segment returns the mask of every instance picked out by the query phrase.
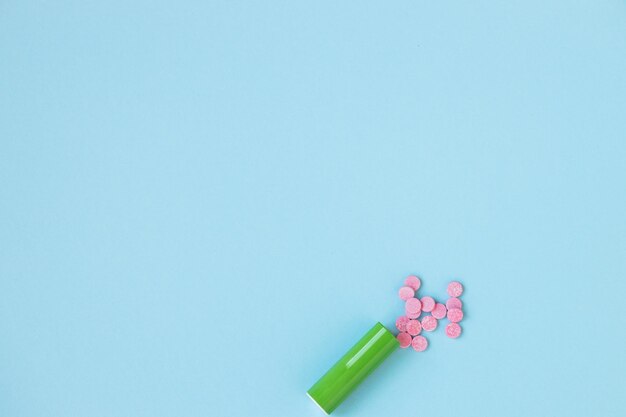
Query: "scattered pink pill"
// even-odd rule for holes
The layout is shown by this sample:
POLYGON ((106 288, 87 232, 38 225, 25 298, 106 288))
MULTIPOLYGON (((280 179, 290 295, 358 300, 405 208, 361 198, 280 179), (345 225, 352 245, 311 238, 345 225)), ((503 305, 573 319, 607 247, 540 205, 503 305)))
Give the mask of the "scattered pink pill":
POLYGON ((438 323, 437 319, 432 316, 426 316, 422 318, 421 324, 422 328, 426 331, 432 331, 436 329, 438 324, 438 323))
POLYGON ((405 280, 405 286, 411 287, 414 291, 416 291, 420 288, 421 284, 421 279, 414 275, 409 275, 405 280))
POLYGON ((415 292, 411 287, 405 286, 400 288, 399 292, 398 292, 400 299, 405 300, 407 300, 415 296, 415 292))
POLYGON ((411 343, 414 350, 420 352, 425 351, 428 346, 428 341, 424 336, 418 335, 413 338, 412 343, 411 343))
POLYGON ((462 330, 461 326, 457 323, 450 323, 445 327, 445 332, 447 336, 454 339, 457 338, 461 335, 462 331, 462 330))
POLYGON ((405 332, 406 330, 406 324, 408 323, 409 319, 409 318, 405 316, 402 316, 397 319, 395 324, 397 329, 401 332, 405 332))
POLYGON ((462 310, 460 309, 453 308, 449 310, 448 309, 447 317, 449 321, 453 323, 457 323, 461 321, 462 320, 464 315, 462 310))
POLYGON ((406 326, 406 331, 409 335, 414 336, 419 335, 417 334, 421 333, 422 327, 421 323, 417 320, 409 320, 409 321, 406 326))
POLYGON ((446 302, 446 307, 449 309, 455 308, 460 309, 462 308, 462 301, 458 298, 454 297, 450 297, 446 302))
POLYGON ((405 313, 406 317, 410 319, 414 319, 418 318, 421 314, 421 310, 417 312, 413 312, 405 311, 405 313))
POLYGON ((397 340, 399 341, 401 349, 402 348, 407 348, 412 342, 412 338, 408 333, 404 332, 400 332, 397 336, 397 340))
POLYGON ((422 310, 426 312, 430 312, 434 309, 435 305, 435 301, 432 297, 428 296, 425 296, 421 298, 422 308, 422 310))
POLYGON ((406 300, 405 309, 407 312, 416 313, 421 311, 421 303, 419 299, 415 298, 410 298, 406 300))
POLYGON ((445 305, 441 303, 437 303, 434 308, 432 312, 432 316, 439 320, 444 318, 447 314, 447 309, 445 305))
POLYGON ((447 288, 447 292, 450 297, 460 297, 463 292, 463 288, 462 284, 457 281, 452 281, 454 282, 450 282, 447 288))
POLYGON ((402 349, 412 345, 414 350, 419 352, 424 351, 428 348, 428 340, 423 335, 423 331, 431 332, 437 329, 439 320, 447 317, 450 323, 445 326, 445 332, 448 337, 455 339, 461 335, 462 329, 458 323, 463 320, 464 314, 462 309, 463 303, 459 298, 463 293, 464 289, 462 284, 457 281, 450 282, 447 287, 447 292, 450 297, 445 304, 436 302, 433 297, 427 296, 417 298, 417 292, 421 285, 421 279, 413 274, 405 279, 404 286, 399 289, 398 294, 401 299, 405 301, 405 315, 396 318, 396 326, 399 332, 396 337, 402 349), (426 313, 419 321, 422 311, 426 313))

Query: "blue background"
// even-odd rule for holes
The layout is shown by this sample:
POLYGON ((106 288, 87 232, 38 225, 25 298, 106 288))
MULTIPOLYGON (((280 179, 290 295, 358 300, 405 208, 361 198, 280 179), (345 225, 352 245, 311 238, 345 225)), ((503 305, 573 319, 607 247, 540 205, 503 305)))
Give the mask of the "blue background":
POLYGON ((336 412, 344 416, 626 416, 626 319, 626 4, 622 1, 540 1, 319 2, 9 1, 0 4, 0 416, 321 416, 304 392, 377 320, 391 326, 403 307, 395 293, 408 273, 420 274, 425 292, 443 299, 447 281, 458 277, 466 285, 464 333, 460 340, 447 340, 441 328, 431 337, 428 352, 397 351, 336 412))

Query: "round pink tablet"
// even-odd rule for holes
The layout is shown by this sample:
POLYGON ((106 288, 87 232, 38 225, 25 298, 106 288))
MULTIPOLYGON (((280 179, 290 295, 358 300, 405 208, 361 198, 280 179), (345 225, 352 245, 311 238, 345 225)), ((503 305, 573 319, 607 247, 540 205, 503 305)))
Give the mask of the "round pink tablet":
POLYGON ((462 284, 457 281, 452 281, 454 282, 450 282, 447 288, 447 292, 450 297, 460 297, 463 292, 463 288, 462 284))
POLYGON ((402 348, 407 348, 412 342, 412 338, 408 333, 404 332, 400 332, 396 337, 400 344, 401 349, 402 348))
POLYGON ((412 346, 415 351, 421 352, 427 349, 428 345, 428 341, 424 336, 418 335, 413 338, 412 342, 412 346))
POLYGON ((395 324, 397 329, 401 332, 405 332, 406 330, 406 324, 408 323, 409 319, 409 318, 405 316, 402 316, 397 319, 395 324))
POLYGON ((449 310, 448 309, 447 317, 449 321, 453 323, 457 323, 461 321, 463 318, 463 311, 460 309, 453 308, 449 310))
POLYGON ((450 323, 446 326, 445 331, 446 335, 451 338, 457 338, 461 335, 462 331, 462 330, 461 326, 457 323, 450 323))
POLYGON ((422 328, 426 331, 432 331, 436 329, 438 324, 438 323, 437 319, 432 316, 426 316, 424 317, 423 317, 421 322, 422 328))
POLYGON ((421 331, 422 327, 421 323, 417 320, 409 320, 407 324, 406 325, 406 331, 409 335, 414 336, 418 335, 421 331))
POLYGON ((421 314, 421 310, 417 312, 413 312, 405 311, 405 315, 410 319, 414 319, 418 318, 421 314))
POLYGON ((462 308, 462 301, 458 298, 454 297, 450 297, 446 302, 446 307, 449 309, 455 308, 460 309, 462 308))
POLYGON ((400 288, 399 292, 398 292, 400 299, 405 300, 412 298, 415 294, 415 292, 411 287, 405 286, 400 288))
POLYGON ((422 310, 426 312, 430 312, 434 309, 435 305, 435 301, 432 297, 428 296, 425 296, 421 298, 422 308, 422 310))
POLYGON ((405 280, 405 286, 411 287, 414 291, 416 291, 420 288, 421 284, 421 279, 414 275, 409 275, 405 280))
POLYGON ((410 298, 406 300, 405 309, 407 312, 416 313, 421 311, 421 303, 419 299, 414 298, 410 298))
POLYGON ((434 308, 432 312, 432 316, 439 320, 444 318, 447 314, 447 309, 445 305, 441 303, 437 303, 434 308))

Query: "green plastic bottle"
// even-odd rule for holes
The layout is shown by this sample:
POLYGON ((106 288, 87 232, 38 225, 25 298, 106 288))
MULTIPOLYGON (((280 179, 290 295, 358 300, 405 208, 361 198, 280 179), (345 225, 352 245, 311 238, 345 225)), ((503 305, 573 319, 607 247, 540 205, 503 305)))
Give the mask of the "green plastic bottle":
POLYGON ((399 343, 394 335, 380 323, 376 323, 350 350, 307 391, 310 398, 328 415, 335 410, 356 387, 394 351, 399 347, 399 343))

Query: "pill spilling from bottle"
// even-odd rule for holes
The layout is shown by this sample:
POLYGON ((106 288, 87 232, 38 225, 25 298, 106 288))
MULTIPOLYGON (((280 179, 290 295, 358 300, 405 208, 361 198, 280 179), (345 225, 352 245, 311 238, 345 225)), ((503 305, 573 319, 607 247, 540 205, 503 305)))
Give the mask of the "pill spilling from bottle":
POLYGON ((404 306, 404 314, 398 317, 395 322, 397 333, 392 332, 379 322, 372 327, 307 391, 307 395, 327 414, 333 412, 355 388, 398 348, 406 349, 410 347, 415 351, 422 352, 428 349, 429 341, 424 334, 435 332, 440 326, 438 321, 448 319, 443 332, 450 338, 455 339, 461 336, 462 330, 460 323, 464 319, 463 303, 460 298, 463 293, 463 285, 457 281, 450 282, 447 287, 448 300, 440 302, 430 295, 417 296, 421 286, 421 279, 415 275, 410 275, 404 280, 404 284, 397 293, 404 306))
POLYGON ((426 350, 428 346, 428 341, 422 332, 432 332, 436 330, 440 320, 447 319, 450 323, 445 326, 445 334, 450 338, 456 339, 462 334, 462 328, 459 323, 464 317, 462 301, 459 297, 463 294, 463 285, 457 281, 450 282, 447 287, 447 293, 449 297, 444 303, 438 302, 432 297, 428 295, 418 298, 418 291, 421 286, 421 279, 413 274, 405 279, 404 285, 398 292, 400 300, 404 301, 405 314, 396 319, 396 327, 398 331, 396 337, 402 349, 410 346, 416 351, 420 352, 426 350))

